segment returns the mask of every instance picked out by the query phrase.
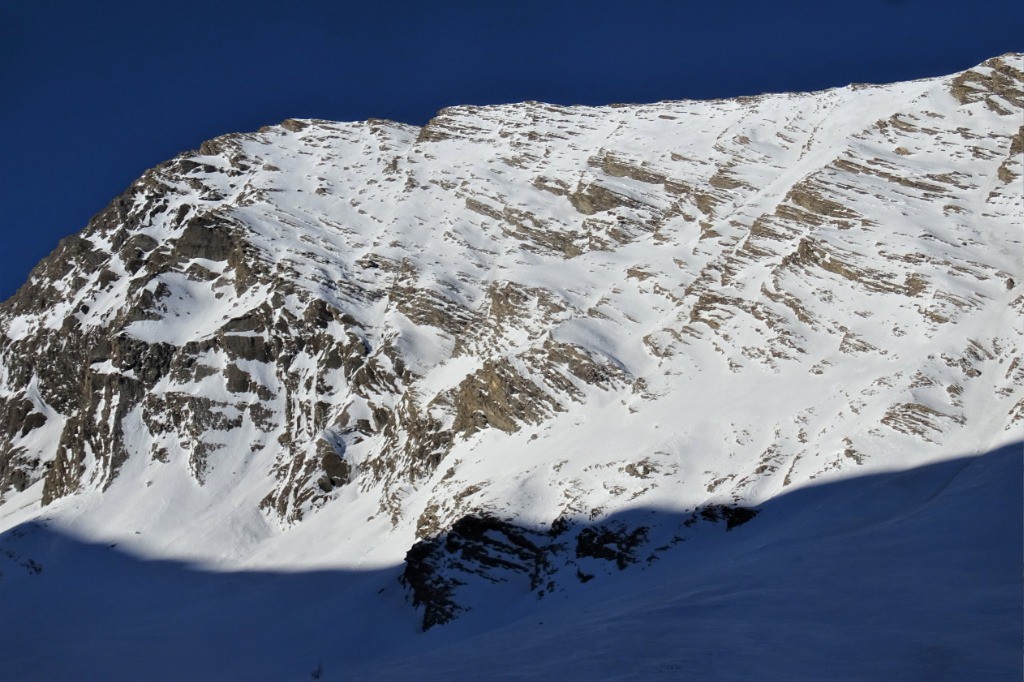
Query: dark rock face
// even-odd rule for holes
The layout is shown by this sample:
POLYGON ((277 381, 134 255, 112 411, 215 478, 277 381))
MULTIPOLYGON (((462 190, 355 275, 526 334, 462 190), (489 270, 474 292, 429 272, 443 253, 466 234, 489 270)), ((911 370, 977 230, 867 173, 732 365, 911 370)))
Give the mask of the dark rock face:
POLYGON ((724 520, 729 531, 757 516, 757 510, 725 505, 711 505, 696 510, 683 518, 666 544, 656 547, 647 525, 632 525, 614 518, 588 526, 559 517, 544 531, 534 530, 487 513, 468 514, 460 518, 443 534, 417 542, 407 553, 400 582, 409 589, 415 607, 423 607, 423 630, 449 622, 468 607, 460 598, 460 589, 468 585, 510 585, 522 592, 532 592, 539 598, 559 590, 565 581, 588 583, 603 572, 624 570, 642 561, 651 562, 661 553, 684 541, 686 534, 704 530, 698 524, 711 528, 724 520))
POLYGON ((403 585, 410 590, 414 607, 424 606, 422 625, 423 630, 449 622, 457 616, 461 609, 453 598, 454 584, 444 575, 434 559, 435 545, 422 541, 415 544, 407 553, 405 559, 405 568, 400 579, 403 585))
POLYGON ((578 558, 589 557, 613 562, 620 570, 637 561, 636 550, 646 539, 648 528, 641 527, 631 531, 621 528, 596 527, 598 528, 585 528, 577 534, 575 554, 578 558))
POLYGON ((703 521, 714 522, 726 521, 726 531, 731 530, 750 521, 757 515, 758 511, 755 509, 722 505, 709 505, 702 508, 696 512, 703 521))
POLYGON ((458 588, 471 580, 481 580, 492 583, 522 582, 525 588, 533 592, 546 586, 553 567, 550 558, 564 546, 552 541, 559 533, 539 533, 487 514, 474 514, 461 517, 443 536, 417 542, 406 556, 406 565, 400 581, 411 590, 414 606, 424 606, 423 629, 450 622, 463 608, 456 601, 458 588))

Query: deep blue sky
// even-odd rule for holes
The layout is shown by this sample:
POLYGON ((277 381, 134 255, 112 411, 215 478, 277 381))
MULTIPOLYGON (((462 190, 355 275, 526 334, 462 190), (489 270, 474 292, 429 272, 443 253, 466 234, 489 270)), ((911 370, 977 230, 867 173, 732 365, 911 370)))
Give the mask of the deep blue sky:
POLYGON ((772 91, 817 89, 857 82, 883 82, 951 73, 1007 51, 1024 51, 1024 3, 1007 0, 862 0, 856 1, 635 0, 576 2, 475 0, 443 2, 335 1, 0 0, 0 301, 13 293, 30 269, 62 237, 75 232, 145 169, 221 133, 250 130, 294 116, 353 121, 373 116, 421 124, 443 106, 532 100, 591 104, 731 96, 772 91))

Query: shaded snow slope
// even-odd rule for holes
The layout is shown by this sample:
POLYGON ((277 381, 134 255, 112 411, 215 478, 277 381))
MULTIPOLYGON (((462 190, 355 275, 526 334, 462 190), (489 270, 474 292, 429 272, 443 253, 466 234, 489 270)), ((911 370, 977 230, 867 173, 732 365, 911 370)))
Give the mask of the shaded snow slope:
POLYGON ((1020 679, 1021 624, 1021 460, 1019 445, 979 457, 952 460, 903 472, 861 476, 790 492, 765 505, 757 521, 728 533, 699 538, 644 568, 581 585, 541 601, 526 590, 502 595, 502 609, 472 612, 447 626, 421 634, 395 579, 397 566, 369 571, 269 572, 210 572, 177 562, 149 560, 111 546, 82 542, 43 519, 0 535, 0 595, 6 616, 0 620, 0 644, 5 676, 14 679, 306 679, 321 665, 324 679, 675 679, 692 676, 714 679, 1020 679))
POLYGON ((987 452, 1024 438, 1024 196, 1024 74, 1021 55, 1007 55, 947 78, 801 94, 589 108, 534 103, 445 109, 421 129, 379 119, 356 123, 290 120, 254 133, 223 136, 152 169, 35 269, 17 295, 0 305, 0 531, 46 521, 51 532, 153 561, 192 562, 206 570, 381 572, 395 601, 420 629, 475 618, 527 593, 545 603, 680 558, 693 544, 756 536, 775 500, 803 489, 987 452))

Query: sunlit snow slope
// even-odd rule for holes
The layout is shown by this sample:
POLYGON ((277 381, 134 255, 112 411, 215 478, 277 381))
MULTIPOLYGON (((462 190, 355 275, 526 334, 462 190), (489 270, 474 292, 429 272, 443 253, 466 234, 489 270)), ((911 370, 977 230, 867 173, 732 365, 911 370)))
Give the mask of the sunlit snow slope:
MULTIPOLYGON (((803 488, 990 452, 1024 438, 1023 59, 1009 54, 952 77, 881 86, 859 85, 816 93, 586 108, 531 103, 446 109, 421 129, 379 119, 358 123, 290 120, 255 133, 223 136, 151 170, 34 270, 28 282, 0 308, 0 530, 39 524, 88 543, 112 544, 136 557, 198 561, 205 569, 398 570, 412 621, 425 628, 492 608, 519 593, 550 600, 674 556, 697 537, 756 534, 768 504, 803 488)), ((10 571, 27 570, 28 555, 10 550, 10 571)))

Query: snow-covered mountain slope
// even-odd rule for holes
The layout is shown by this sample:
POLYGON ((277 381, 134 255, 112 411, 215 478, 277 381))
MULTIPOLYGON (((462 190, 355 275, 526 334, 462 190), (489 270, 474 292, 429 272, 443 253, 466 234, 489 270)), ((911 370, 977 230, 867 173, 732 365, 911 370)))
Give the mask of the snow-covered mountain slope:
POLYGON ((472 610, 447 625, 420 632, 392 569, 363 570, 209 572, 180 562, 156 561, 123 551, 120 543, 86 543, 39 519, 0 536, 0 607, 0 678, 15 680, 309 680, 318 669, 321 679, 476 679, 953 680, 1019 680, 1021 676, 1021 494, 1022 460, 1018 447, 982 456, 950 460, 905 471, 850 478, 790 491, 766 503, 756 521, 730 532, 703 534, 645 567, 621 571, 538 600, 524 590, 498 593, 500 608, 472 610))
POLYGON ((799 488, 991 451, 1024 438, 1024 284, 1022 212, 1024 77, 1020 55, 1007 55, 955 76, 898 84, 723 100, 584 108, 533 103, 445 109, 422 129, 377 119, 354 124, 291 120, 255 133, 220 137, 151 170, 38 266, 19 292, 0 307, 0 530, 47 518, 79 540, 111 544, 142 557, 197 561, 207 568, 368 571, 397 566, 425 628, 493 605, 506 588, 545 598, 670 555, 698 536, 756 529, 758 509, 799 488))

